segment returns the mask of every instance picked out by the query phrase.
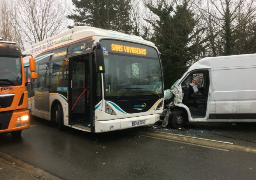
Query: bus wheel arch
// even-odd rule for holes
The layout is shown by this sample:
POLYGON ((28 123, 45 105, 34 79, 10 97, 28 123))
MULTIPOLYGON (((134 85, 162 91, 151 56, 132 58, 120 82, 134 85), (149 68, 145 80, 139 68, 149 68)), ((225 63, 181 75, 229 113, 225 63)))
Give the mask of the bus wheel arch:
POLYGON ((184 108, 176 107, 171 110, 172 112, 169 118, 169 121, 170 127, 176 129, 184 127, 185 123, 188 122, 188 116, 187 112, 184 108))
POLYGON ((52 103, 51 110, 51 121, 53 125, 57 125, 58 129, 60 130, 64 130, 64 117, 63 108, 61 104, 58 100, 56 100, 52 103))

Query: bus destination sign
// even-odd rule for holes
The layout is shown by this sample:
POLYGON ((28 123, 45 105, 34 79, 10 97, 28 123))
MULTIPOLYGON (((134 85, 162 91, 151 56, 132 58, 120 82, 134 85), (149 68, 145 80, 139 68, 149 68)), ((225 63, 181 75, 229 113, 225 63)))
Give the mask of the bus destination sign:
POLYGON ((147 55, 147 53, 146 49, 142 48, 135 47, 131 46, 127 46, 118 44, 111 44, 111 51, 119 52, 123 53, 132 54, 141 55, 145 55, 143 56, 147 55))

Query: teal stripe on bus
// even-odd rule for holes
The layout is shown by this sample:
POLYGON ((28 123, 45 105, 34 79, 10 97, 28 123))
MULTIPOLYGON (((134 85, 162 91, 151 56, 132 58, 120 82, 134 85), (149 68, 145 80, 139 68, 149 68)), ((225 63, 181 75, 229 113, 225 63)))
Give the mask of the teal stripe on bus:
POLYGON ((127 113, 125 112, 118 107, 117 105, 110 101, 106 101, 109 103, 115 107, 113 108, 115 108, 119 111, 125 114, 127 113))

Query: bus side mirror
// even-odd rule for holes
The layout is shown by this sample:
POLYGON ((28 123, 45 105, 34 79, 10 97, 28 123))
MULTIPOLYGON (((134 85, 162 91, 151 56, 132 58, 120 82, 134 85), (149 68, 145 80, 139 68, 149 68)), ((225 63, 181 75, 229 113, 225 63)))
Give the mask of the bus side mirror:
POLYGON ((105 69, 104 60, 103 51, 101 47, 101 44, 98 42, 97 41, 95 52, 95 56, 96 68, 96 72, 99 73, 105 73, 105 69))

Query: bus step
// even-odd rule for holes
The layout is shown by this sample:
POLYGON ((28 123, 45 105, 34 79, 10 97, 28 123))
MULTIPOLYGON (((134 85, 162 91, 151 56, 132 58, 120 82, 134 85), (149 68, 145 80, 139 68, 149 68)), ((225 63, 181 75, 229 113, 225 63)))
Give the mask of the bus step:
POLYGON ((72 125, 72 127, 77 128, 81 130, 82 130, 86 131, 91 132, 91 130, 90 126, 84 126, 80 124, 74 124, 76 125, 72 125))

